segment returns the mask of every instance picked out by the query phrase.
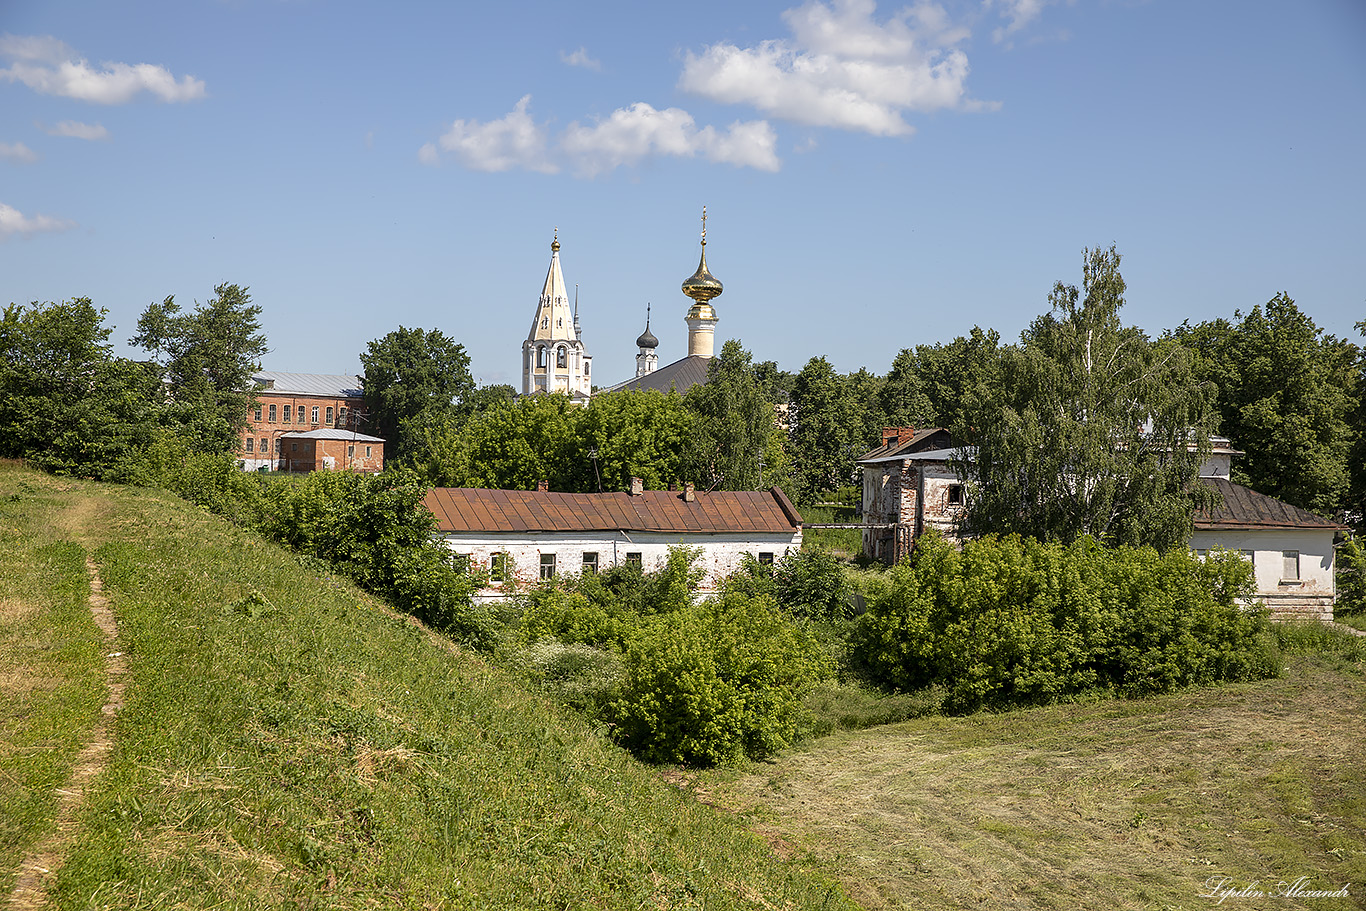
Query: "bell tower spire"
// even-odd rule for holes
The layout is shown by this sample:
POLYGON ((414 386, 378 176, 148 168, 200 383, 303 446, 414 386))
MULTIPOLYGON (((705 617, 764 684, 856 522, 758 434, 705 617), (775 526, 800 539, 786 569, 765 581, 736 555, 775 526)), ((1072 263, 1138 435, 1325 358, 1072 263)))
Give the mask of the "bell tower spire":
POLYGON ((523 344, 522 393, 565 393, 576 401, 586 403, 591 391, 591 358, 584 348, 578 319, 577 286, 572 309, 560 263, 560 244, 556 227, 551 246, 551 261, 528 335, 523 344))

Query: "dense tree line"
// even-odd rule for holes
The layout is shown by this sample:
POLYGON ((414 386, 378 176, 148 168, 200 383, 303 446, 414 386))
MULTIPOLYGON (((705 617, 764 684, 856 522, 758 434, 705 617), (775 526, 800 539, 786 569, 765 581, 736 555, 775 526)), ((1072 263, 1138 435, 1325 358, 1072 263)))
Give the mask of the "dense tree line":
POLYGON ((56 472, 117 480, 146 480, 174 452, 192 452, 226 458, 235 452, 253 395, 251 376, 267 348, 259 323, 260 308, 252 304, 246 288, 224 283, 214 288, 214 298, 184 313, 171 296, 145 309, 132 342, 150 353, 146 361, 113 356, 106 310, 98 309, 89 299, 7 306, 0 318, 0 457, 23 458, 56 472))

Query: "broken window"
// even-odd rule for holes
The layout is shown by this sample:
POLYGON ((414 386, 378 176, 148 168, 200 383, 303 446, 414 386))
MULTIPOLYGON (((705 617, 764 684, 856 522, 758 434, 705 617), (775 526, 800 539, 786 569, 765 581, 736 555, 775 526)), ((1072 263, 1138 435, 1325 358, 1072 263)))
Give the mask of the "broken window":
POLYGON ((964 502, 964 492, 962 484, 950 484, 947 493, 947 502, 949 506, 961 506, 964 502))
POLYGON ((499 582, 507 581, 509 574, 509 565, 508 554, 505 552, 496 552, 491 554, 490 563, 490 581, 499 582))

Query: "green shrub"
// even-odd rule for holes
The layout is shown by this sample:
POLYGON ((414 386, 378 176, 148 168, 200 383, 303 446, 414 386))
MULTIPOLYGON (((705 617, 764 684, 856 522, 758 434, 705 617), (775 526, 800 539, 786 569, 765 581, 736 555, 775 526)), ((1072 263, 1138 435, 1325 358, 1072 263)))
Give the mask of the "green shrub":
POLYGON ((1366 613, 1366 553, 1357 537, 1349 534, 1337 547, 1336 562, 1335 566, 1337 599, 1335 607, 1335 615, 1354 616, 1366 613))
POLYGON ((625 671, 621 695, 610 711, 621 741, 647 761, 711 765, 740 757, 763 758, 792 743, 806 714, 801 699, 814 683, 829 676, 831 669, 818 644, 806 632, 786 622, 772 600, 733 594, 644 619, 639 635, 631 640, 624 657, 625 671))
POLYGON ((868 612, 858 620, 852 640, 853 661, 877 684, 902 693, 933 684, 946 688, 946 709, 967 712, 981 707, 1051 702, 1065 695, 1101 688, 1135 696, 1166 692, 1185 686, 1276 675, 1277 666, 1263 611, 1242 608, 1237 602, 1252 592, 1251 570, 1237 555, 1213 555, 1205 562, 1177 549, 1162 555, 1149 548, 1103 548, 1087 537, 1065 547, 1016 536, 971 540, 959 551, 936 536, 921 538, 913 559, 869 581, 868 612))

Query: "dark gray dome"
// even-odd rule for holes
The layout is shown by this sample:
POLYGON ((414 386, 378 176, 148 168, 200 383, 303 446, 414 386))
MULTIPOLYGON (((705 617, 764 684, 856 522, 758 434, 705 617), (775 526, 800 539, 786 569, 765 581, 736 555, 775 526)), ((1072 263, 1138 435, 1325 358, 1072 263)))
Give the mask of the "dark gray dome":
POLYGON ((647 326, 644 332, 636 339, 637 347, 653 349, 658 346, 659 340, 651 333, 647 320, 647 326))

